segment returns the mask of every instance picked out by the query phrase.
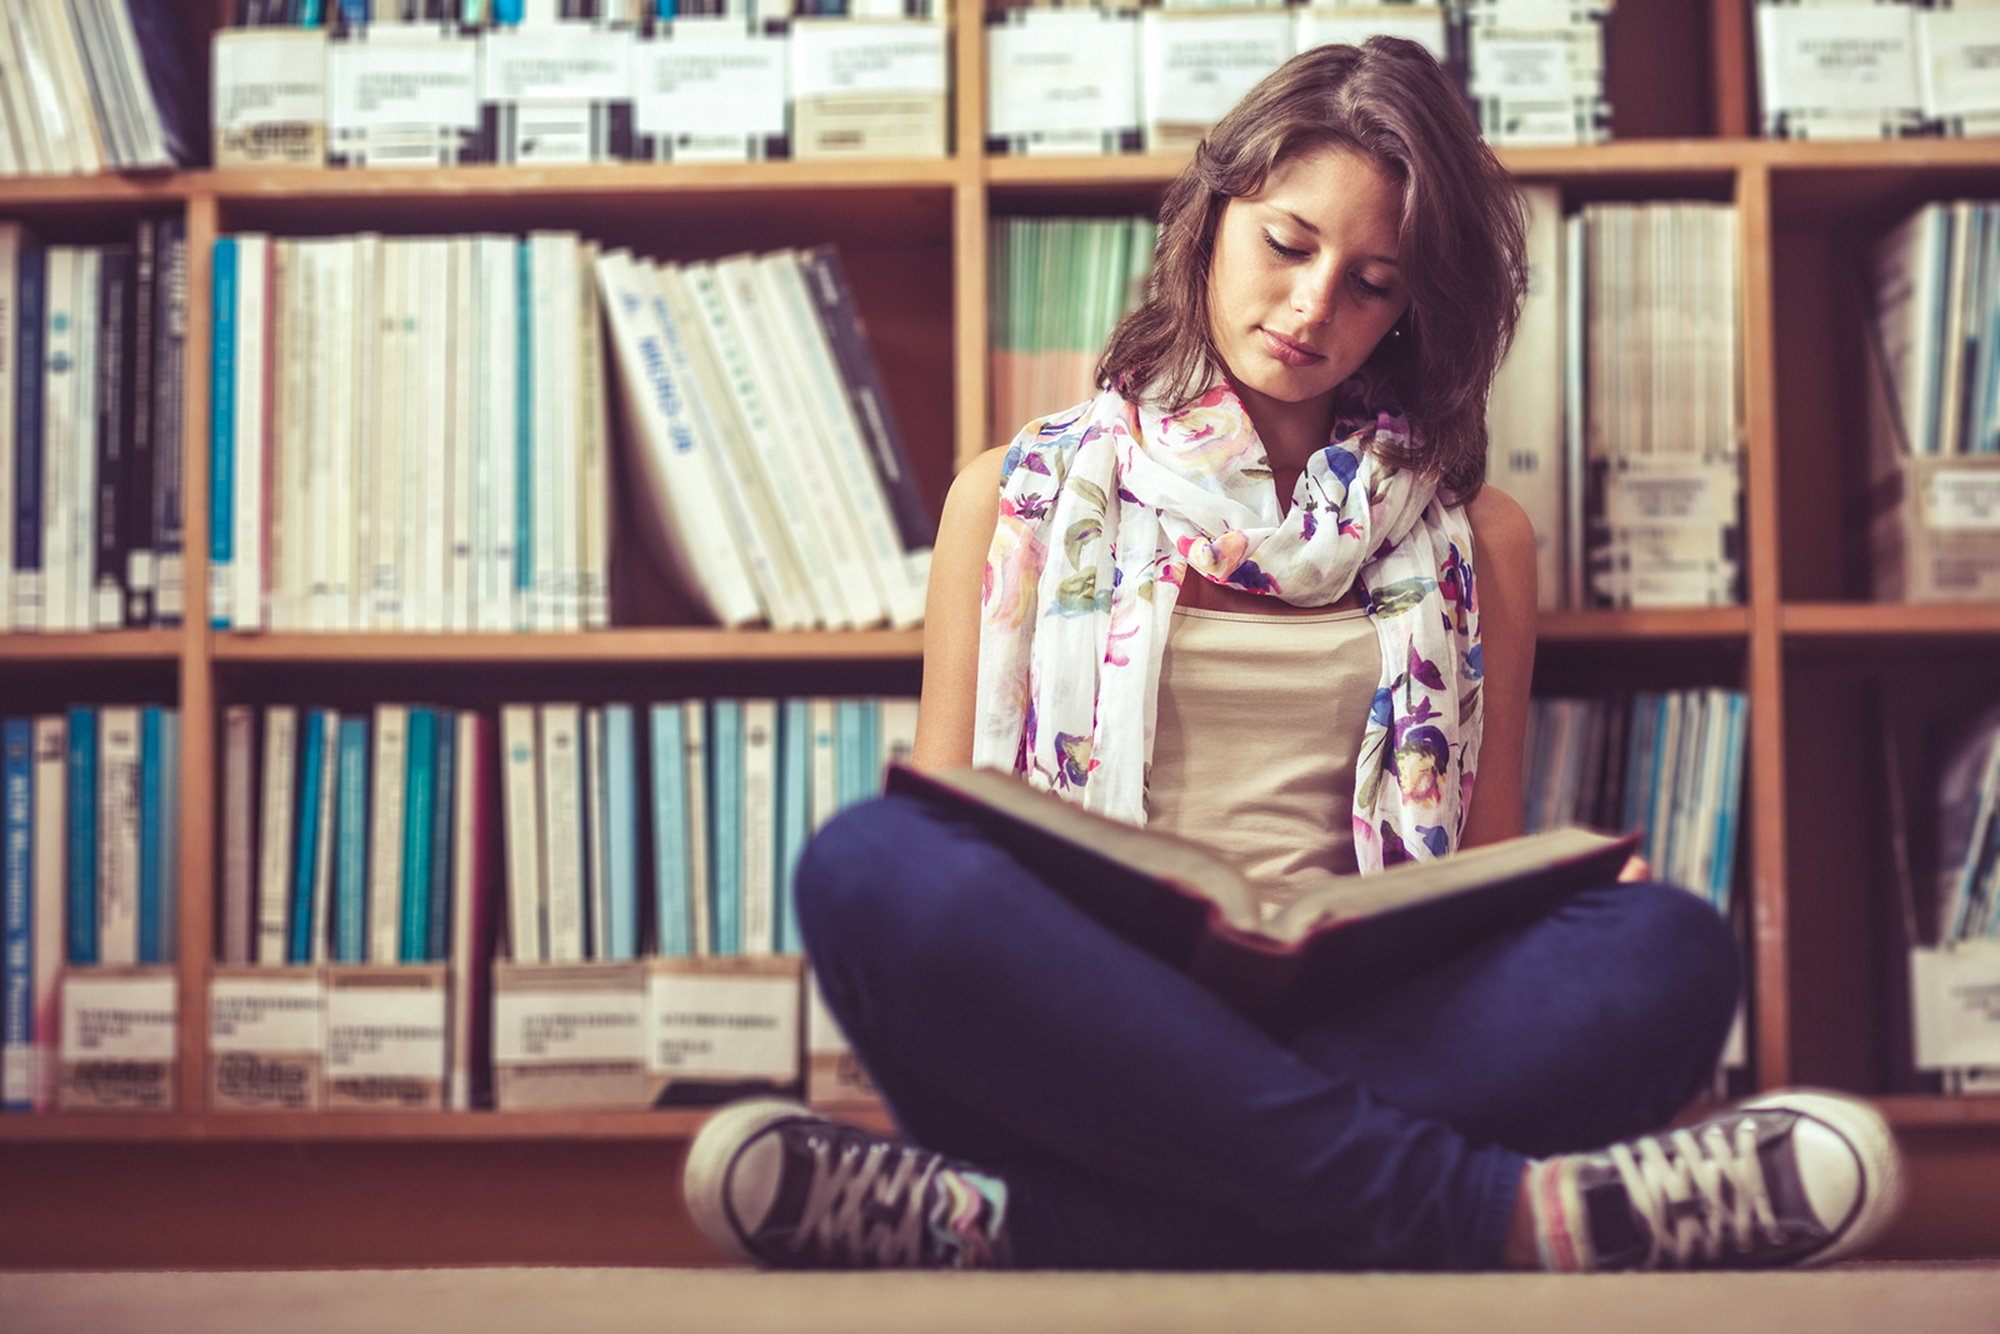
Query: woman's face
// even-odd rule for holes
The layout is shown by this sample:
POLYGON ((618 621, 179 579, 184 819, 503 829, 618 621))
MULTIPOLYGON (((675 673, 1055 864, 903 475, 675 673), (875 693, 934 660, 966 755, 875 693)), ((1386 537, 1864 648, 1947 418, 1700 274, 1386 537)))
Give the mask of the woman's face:
POLYGON ((1400 186, 1370 159, 1349 149, 1329 144, 1280 160, 1258 194, 1229 200, 1218 226, 1209 279, 1211 335, 1238 389, 1254 410, 1256 397, 1297 405, 1321 397, 1358 370, 1407 308, 1409 299, 1399 266, 1400 186))

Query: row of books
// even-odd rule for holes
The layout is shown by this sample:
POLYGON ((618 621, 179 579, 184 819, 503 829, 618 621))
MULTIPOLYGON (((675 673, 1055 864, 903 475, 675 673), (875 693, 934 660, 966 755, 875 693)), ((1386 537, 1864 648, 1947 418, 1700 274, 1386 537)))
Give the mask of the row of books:
POLYGON ((172 0, 12 0, 0 13, 0 176, 139 170, 196 164, 201 142, 198 123, 200 92, 182 54, 180 15, 172 0))
POLYGON ((477 163, 557 164, 639 160, 738 161, 766 158, 941 157, 945 154, 948 45, 945 24, 903 15, 899 4, 893 17, 866 20, 810 15, 773 23, 750 16, 663 16, 644 25, 598 20, 527 22, 483 29, 440 21, 351 23, 334 33, 313 25, 220 29, 214 36, 214 149, 217 166, 432 166, 477 163))
POLYGON ((180 219, 146 218, 135 224, 132 242, 105 246, 45 245, 21 223, 0 222, 0 631, 78 631, 177 625, 182 615, 184 522, 181 462, 187 291, 186 227, 180 219))
POLYGON ((1679 607, 1740 603, 1742 596, 1737 224, 1734 206, 1703 201, 1589 203, 1566 217, 1555 187, 1528 186, 1531 281, 1516 336, 1489 397, 1489 477, 1523 503, 1536 529, 1542 607, 1679 607))
POLYGON ((1990 710, 1973 725, 1945 759, 1938 776, 1939 821, 1936 943, 1944 947, 1968 941, 2000 939, 2000 710, 1990 710))
POLYGON ((987 140, 990 151, 1037 154, 1189 149, 1262 78, 1297 53, 1330 44, 1358 44, 1379 33, 1419 41, 1458 78, 1489 140, 1502 144, 1596 143, 1610 137, 1610 110, 1604 83, 1604 25, 1611 8, 1607 0, 1454 0, 1444 5, 1377 3, 1306 7, 1176 4, 1144 9, 1126 5, 1005 7, 994 12, 988 30, 987 140))
POLYGON ((4 919, 4 956, 0 956, 0 1102, 10 1111, 53 1105, 53 1062, 35 1054, 50 1049, 57 1029, 56 988, 64 965, 171 963, 176 956, 180 875, 180 726, 176 709, 108 704, 33 716, 10 716, 0 722, 0 850, 0 919, 4 919))
POLYGON ((762 621, 777 629, 909 627, 921 622, 935 527, 922 503, 837 250, 817 248, 678 265, 614 250, 596 261, 641 521, 641 535, 695 604, 724 626, 762 621))
POLYGON ((1532 700, 1525 753, 1524 826, 1530 832, 1575 823, 1599 828, 1646 831, 1642 851, 1657 877, 1699 893, 1725 915, 1730 911, 1745 762, 1748 702, 1740 692, 1710 688, 1589 698, 1541 697, 1532 700))
POLYGON ((1821 140, 1890 138, 1923 135, 1970 137, 2000 134, 2000 75, 1992 55, 2000 36, 2000 9, 1971 0, 1764 0, 1756 9, 1758 80, 1764 132, 1770 137, 1821 140))
POLYGON ((385 237, 369 234, 298 241, 249 232, 218 238, 214 250, 211 428, 210 622, 227 630, 570 630, 608 625, 609 445, 592 245, 571 232, 511 236, 385 237))
POLYGON ((1026 422, 1088 399, 1095 393, 1095 367, 1118 321, 1139 304, 1152 263, 1157 226, 1149 217, 1125 218, 996 218, 989 224, 988 300, 993 443, 1006 443, 1026 422))
POLYGON ((523 0, 307 0, 238 0, 234 21, 240 26, 359 27, 396 24, 451 23, 464 28, 525 25, 536 26, 570 20, 633 24, 689 17, 731 17, 773 21, 792 15, 871 18, 933 17, 932 0, 523 0))

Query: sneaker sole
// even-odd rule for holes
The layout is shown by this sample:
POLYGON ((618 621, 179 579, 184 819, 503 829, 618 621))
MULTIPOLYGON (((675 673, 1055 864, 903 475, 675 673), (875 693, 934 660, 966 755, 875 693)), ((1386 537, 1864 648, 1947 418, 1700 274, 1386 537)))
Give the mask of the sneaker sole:
POLYGON ((1783 1109, 1817 1120, 1839 1133, 1855 1152, 1862 1169, 1862 1189, 1849 1225, 1835 1236, 1828 1246, 1799 1262, 1803 1266, 1820 1266, 1851 1255, 1873 1242, 1894 1219, 1902 1204, 1905 1185, 1900 1155, 1891 1129, 1882 1114, 1870 1104, 1833 1093, 1795 1092, 1774 1095, 1741 1104, 1746 1109, 1783 1109))
POLYGON ((682 1175, 683 1197, 690 1215, 705 1237, 719 1249, 742 1263, 760 1265, 765 1263, 744 1245, 725 1205, 726 1174, 738 1150, 755 1135, 772 1125, 788 1119, 813 1117, 809 1109, 798 1103, 774 1098, 734 1103, 713 1114, 703 1125, 689 1147, 682 1175))

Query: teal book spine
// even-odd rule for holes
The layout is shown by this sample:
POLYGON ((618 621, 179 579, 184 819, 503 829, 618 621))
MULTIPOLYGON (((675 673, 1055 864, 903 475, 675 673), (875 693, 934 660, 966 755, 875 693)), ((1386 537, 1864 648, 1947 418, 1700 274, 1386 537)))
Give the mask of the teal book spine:
POLYGON ((369 723, 365 716, 342 717, 340 724, 335 827, 335 857, 332 958, 337 963, 364 963, 367 943, 368 787, 369 723))
POLYGON ((209 612, 212 628, 227 629, 231 623, 229 603, 234 529, 234 413, 236 366, 237 246, 233 237, 218 237, 213 249, 211 386, 210 399, 210 473, 209 612))
POLYGON ((741 701, 720 698, 711 703, 709 723, 711 750, 710 787, 712 892, 710 952, 719 957, 733 957, 742 953, 742 907, 743 885, 742 836, 742 768, 743 734, 741 701))
POLYGON ((319 818, 323 782, 325 734, 324 711, 313 709, 305 711, 300 748, 299 795, 294 827, 292 882, 286 944, 286 962, 293 965, 312 962, 313 887, 319 841, 323 835, 319 818))
POLYGON ((776 948, 779 953, 794 954, 802 951, 794 893, 797 866, 810 832, 810 774, 812 754, 811 702, 806 698, 789 698, 782 702, 779 731, 778 780, 778 866, 776 932, 776 948))
POLYGON ((449 955, 454 867, 453 827, 458 783, 465 781, 460 772, 460 757, 457 752, 457 712, 439 708, 436 726, 436 772, 433 800, 431 886, 425 959, 430 962, 446 961, 449 955))
POLYGON ((164 885, 161 846, 164 839, 165 795, 168 782, 164 769, 163 709, 150 706, 142 711, 140 744, 140 832, 138 961, 142 964, 157 964, 165 961, 162 924, 164 885))
POLYGON ((402 917, 398 939, 399 962, 422 962, 429 942, 430 858, 434 816, 436 745, 436 713, 429 708, 411 707, 408 712, 405 769, 405 808, 401 886, 402 917))
POLYGON ((1716 827, 1708 897, 1718 911, 1727 916, 1730 910, 1747 731, 1747 698, 1743 693, 1731 691, 1727 696, 1727 722, 1723 732, 1724 751, 1722 773, 1717 799, 1716 827))
POLYGON ((860 799, 861 700, 844 697, 835 703, 836 790, 837 808, 842 809, 860 799))
POLYGON ((606 956, 617 961, 637 958, 639 894, 636 739, 634 710, 630 704, 609 704, 604 711, 604 760, 606 823, 606 956))
POLYGON ((97 862, 97 714, 94 708, 79 707, 69 710, 67 795, 68 813, 67 883, 69 964, 94 965, 99 958, 97 862))
POLYGON ((181 719, 177 709, 163 709, 161 715, 162 797, 161 834, 159 850, 161 892, 157 946, 158 963, 169 964, 177 962, 180 924, 181 880, 180 861, 180 805, 181 719))
POLYGON ((650 712, 650 745, 656 935, 655 949, 660 956, 685 957, 693 953, 691 878, 683 711, 678 703, 654 705, 650 712))

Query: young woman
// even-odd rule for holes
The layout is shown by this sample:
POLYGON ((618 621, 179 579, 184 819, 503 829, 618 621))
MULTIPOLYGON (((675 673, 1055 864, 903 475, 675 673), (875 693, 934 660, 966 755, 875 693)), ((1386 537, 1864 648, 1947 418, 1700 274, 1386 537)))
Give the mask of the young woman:
MULTIPOLYGON (((1521 207, 1453 86, 1420 46, 1382 39, 1304 53, 1268 78, 1219 124, 1166 195, 1149 297, 1112 338, 1095 400, 1040 422, 966 468, 950 492, 933 561, 917 766, 997 766, 1100 814, 1184 833, 1232 858, 1273 905, 1324 871, 1361 874, 1517 834, 1536 607, 1532 530, 1518 505, 1483 483, 1485 392, 1512 330, 1523 285, 1521 207)), ((1775 1095, 1688 1129, 1654 1134, 1705 1085, 1738 1001, 1732 933, 1704 903, 1674 886, 1627 882, 1580 893, 1539 922, 1295 1031, 1266 1031, 1087 918, 982 833, 915 800, 891 797, 844 812, 810 846, 797 878, 801 923, 824 995, 896 1114, 903 1145, 768 1100, 725 1109, 697 1137, 685 1175, 690 1210, 712 1239, 743 1258, 774 1265, 990 1264, 1109 1267, 1603 1267, 1818 1262, 1854 1251, 1887 1223, 1899 1188, 1893 1141, 1867 1105, 1824 1094, 1775 1095)))

